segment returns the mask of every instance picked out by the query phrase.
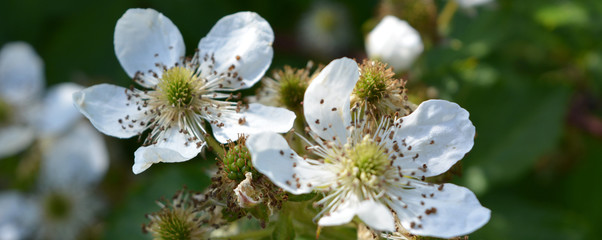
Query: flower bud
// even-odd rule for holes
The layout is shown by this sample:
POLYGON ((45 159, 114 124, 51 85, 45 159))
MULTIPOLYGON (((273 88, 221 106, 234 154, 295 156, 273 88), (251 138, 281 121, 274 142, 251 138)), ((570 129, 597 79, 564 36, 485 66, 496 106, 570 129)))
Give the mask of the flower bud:
POLYGON ((381 21, 368 35, 366 41, 366 50, 370 59, 379 59, 393 67, 396 72, 400 72, 408 69, 423 51, 424 47, 419 33, 406 22, 390 15, 384 17, 381 21))
POLYGON ((253 167, 251 161, 251 157, 249 152, 245 145, 245 137, 240 137, 238 143, 239 144, 229 143, 229 150, 227 151, 223 160, 224 170, 228 178, 232 180, 239 181, 245 179, 245 173, 250 172, 256 176, 258 175, 257 171, 253 167))

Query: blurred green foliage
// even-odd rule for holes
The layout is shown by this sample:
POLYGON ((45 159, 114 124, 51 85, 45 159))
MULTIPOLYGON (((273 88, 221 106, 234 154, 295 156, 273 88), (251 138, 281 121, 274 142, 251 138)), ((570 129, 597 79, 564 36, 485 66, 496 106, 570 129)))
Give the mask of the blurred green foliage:
MULTIPOLYGON (((602 167, 602 83, 602 0, 497 0, 493 6, 481 7, 471 12, 460 10, 453 16, 447 34, 426 49, 424 54, 407 75, 410 95, 427 85, 438 89, 439 97, 457 102, 469 111, 477 132, 474 148, 461 163, 465 174, 453 180, 477 192, 481 203, 492 210, 492 220, 469 239, 594 239, 602 235, 599 225, 602 221, 602 186, 599 178, 602 167)), ((295 35, 298 21, 311 6, 311 1, 294 0, 276 1, 205 1, 183 0, 167 1, 147 0, 82 1, 4 0, 0 2, 0 45, 12 41, 25 41, 32 44, 45 62, 48 85, 70 80, 87 86, 104 82, 125 86, 132 84, 120 66, 113 52, 113 33, 116 20, 130 7, 151 7, 169 17, 181 31, 189 54, 218 19, 225 15, 244 10, 255 11, 270 22, 276 35, 273 69, 287 64, 302 68, 309 59, 326 64, 331 60, 300 49, 295 35)), ((109 210, 103 216, 102 239, 144 239, 139 226, 146 221, 143 214, 158 210, 154 202, 162 196, 169 197, 184 185, 199 192, 210 183, 205 170, 214 165, 213 157, 198 157, 185 163, 157 165, 140 175, 133 175, 130 169, 137 144, 136 140, 107 139, 111 153, 111 168, 102 186, 109 210)), ((377 1, 340 1, 347 8, 355 31, 351 46, 344 55, 361 59, 364 55, 362 27, 366 22, 375 21, 377 1)), ((9 178, 15 161, 0 162, 3 182, 9 178)), ((288 229, 292 223, 284 221, 274 227, 288 229)), ((447 1, 434 1, 440 11, 447 1)), ((287 230, 279 238, 286 238, 292 233, 287 230)))

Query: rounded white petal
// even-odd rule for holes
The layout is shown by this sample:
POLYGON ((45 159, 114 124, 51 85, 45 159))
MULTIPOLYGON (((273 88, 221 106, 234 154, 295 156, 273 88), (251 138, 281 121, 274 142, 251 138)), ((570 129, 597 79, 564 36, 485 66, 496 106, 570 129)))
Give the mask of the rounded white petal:
POLYGON ((282 133, 289 131, 293 126, 296 115, 292 112, 286 109, 282 108, 266 106, 257 103, 249 104, 249 108, 239 113, 232 114, 221 116, 221 123, 225 124, 220 127, 215 126, 215 124, 212 124, 213 133, 216 139, 217 140, 222 143, 226 143, 230 140, 234 141, 238 139, 239 134, 251 135, 257 133, 265 131, 270 131, 282 133))
MULTIPOLYGON (((318 221, 318 225, 323 226, 333 226, 345 224, 350 222, 357 213, 360 207, 360 204, 356 196, 352 194, 349 198, 345 198, 345 202, 341 203, 338 208, 333 211, 324 214, 318 221)), ((365 212, 363 215, 366 216, 365 212)))
POLYGON ((235 81, 230 84, 224 83, 226 87, 237 89, 247 88, 250 87, 260 80, 271 63, 273 56, 273 50, 272 46, 274 39, 274 34, 268 22, 256 13, 252 12, 240 12, 223 17, 220 19, 205 37, 201 39, 198 45, 199 51, 199 57, 204 58, 205 55, 214 57, 215 61, 214 70, 220 73, 226 73, 232 65, 235 67, 233 71, 238 72, 238 76, 242 77, 242 86, 241 82, 235 81))
POLYGON ((342 58, 333 61, 327 65, 311 83, 305 92, 303 104, 305 119, 312 131, 316 133, 324 139, 330 140, 335 137, 344 144, 347 139, 348 132, 346 128, 351 123, 350 108, 350 96, 359 78, 359 69, 357 64, 354 60, 347 58, 342 58))
POLYGON ((0 239, 12 240, 13 239, 27 239, 35 229, 38 222, 39 214, 39 210, 36 204, 32 200, 21 194, 15 191, 8 191, 0 193, 0 239))
POLYGON ((272 132, 264 132, 252 135, 246 140, 246 145, 251 154, 253 166, 256 170, 269 178, 274 184, 291 193, 296 194, 302 194, 312 192, 313 186, 317 186, 316 180, 327 179, 334 177, 332 173, 321 169, 317 166, 311 165, 293 151, 283 137, 276 133, 272 132))
POLYGON ((427 177, 439 175, 447 170, 464 156, 474 145, 475 127, 469 119, 469 113, 464 109, 455 103, 442 100, 429 100, 420 104, 414 112, 403 118, 395 136, 395 140, 399 143, 407 145, 398 145, 401 149, 401 153, 405 156, 396 159, 394 164, 406 170, 417 169, 421 169, 416 173, 427 177), (422 167, 426 164, 426 170, 422 167))
POLYGON ((23 150, 29 146, 33 142, 35 138, 35 132, 33 128, 27 126, 19 125, 9 125, 11 126, 0 127, 0 159, 4 157, 13 155, 23 150))
POLYGON ((493 0, 455 0, 461 8, 471 8, 486 4, 493 2, 493 0))
POLYGON ((63 136, 46 139, 49 143, 44 150, 44 156, 41 167, 41 182, 55 186, 60 186, 78 184, 85 186, 99 182, 104 176, 108 168, 109 162, 108 151, 103 139, 102 135, 86 122, 81 122, 63 136))
POLYGON ((395 221, 390 209, 381 203, 372 200, 368 200, 360 203, 357 212, 358 217, 367 225, 376 230, 395 232, 395 221))
POLYGON ((25 106, 38 100, 41 96, 45 84, 44 75, 44 66, 43 62, 32 47, 28 44, 23 42, 12 42, 4 45, 0 51, 0 98, 15 106, 25 106))
POLYGON ((100 131, 108 135, 120 138, 128 138, 142 133, 147 127, 140 124, 142 122, 147 122, 152 117, 149 115, 145 115, 143 111, 139 111, 135 102, 141 100, 132 95, 132 91, 122 87, 108 84, 99 84, 74 93, 73 96, 73 101, 76 107, 83 115, 87 117, 94 126, 100 131), (128 101, 128 93, 132 97, 128 101))
POLYGON ((71 83, 63 83, 50 88, 43 101, 42 106, 36 120, 36 128, 44 134, 54 134, 66 131, 69 127, 73 126, 75 122, 81 118, 81 115, 73 103, 73 93, 74 93, 83 89, 83 87, 77 84, 71 83))
POLYGON ((132 169, 135 174, 138 174, 149 168, 152 164, 162 162, 170 163, 175 162, 181 162, 189 160, 198 155, 204 146, 204 142, 199 145, 193 142, 187 141, 191 136, 180 132, 180 129, 174 126, 164 132, 163 139, 158 140, 158 143, 148 146, 141 147, 136 150, 134 154, 135 155, 134 164, 132 169))
MULTIPOLYGON (((148 74, 149 69, 160 76, 162 72, 162 68, 156 66, 157 62, 169 68, 173 66, 185 56, 185 48, 182 36, 177 27, 167 17, 153 9, 129 9, 117 22, 114 35, 114 47, 116 55, 119 61, 124 69, 130 77, 134 77, 137 72, 148 74)), ((154 86, 157 82, 146 82, 145 86, 154 86)))
POLYGON ((396 72, 399 72, 408 69, 419 55, 423 52, 424 47, 419 33, 406 22, 390 15, 384 17, 381 21, 368 35, 366 41, 366 50, 369 57, 373 59, 379 59, 393 67, 396 72))
POLYGON ((491 211, 481 205, 475 195, 469 189, 451 184, 444 184, 442 189, 438 191, 437 186, 425 186, 421 188, 410 190, 402 190, 402 194, 403 202, 409 205, 405 210, 402 203, 394 204, 389 204, 397 214, 403 227, 411 233, 416 235, 429 236, 441 238, 451 238, 468 234, 473 232, 487 223, 490 218, 491 211), (432 192, 433 196, 429 196, 432 192))

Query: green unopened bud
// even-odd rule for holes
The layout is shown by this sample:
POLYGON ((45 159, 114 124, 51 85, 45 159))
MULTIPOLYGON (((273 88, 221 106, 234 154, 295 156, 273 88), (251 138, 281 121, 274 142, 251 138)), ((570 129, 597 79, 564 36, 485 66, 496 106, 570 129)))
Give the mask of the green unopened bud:
POLYGON ((223 160, 224 170, 226 174, 229 179, 237 181, 241 181, 245 178, 245 174, 250 171, 254 176, 258 176, 260 174, 253 168, 251 160, 251 156, 245 144, 246 137, 242 136, 244 137, 240 137, 237 144, 229 143, 229 149, 226 153, 223 160))

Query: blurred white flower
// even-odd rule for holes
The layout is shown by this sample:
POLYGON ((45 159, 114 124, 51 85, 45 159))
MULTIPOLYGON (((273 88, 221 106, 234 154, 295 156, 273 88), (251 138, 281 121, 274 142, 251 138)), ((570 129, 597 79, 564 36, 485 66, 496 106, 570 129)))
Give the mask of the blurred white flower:
POLYGON ((88 123, 80 122, 66 133, 56 137, 47 137, 41 140, 42 159, 36 192, 27 195, 15 191, 0 193, 0 239, 77 239, 78 235, 82 229, 92 224, 101 206, 101 202, 94 193, 98 183, 104 176, 108 168, 108 153, 101 135, 91 127, 88 123))
POLYGON ((4 45, 0 51, 0 158, 12 155, 19 152, 29 146, 35 138, 35 131, 30 120, 32 106, 40 101, 44 85, 43 62, 30 45, 23 42, 12 42, 4 45))
POLYGON ((38 216, 39 211, 38 207, 32 199, 16 191, 7 191, 3 192, 0 192, 0 239, 7 240, 12 240, 25 239, 28 237, 38 224, 39 219, 38 216))
POLYGON ((252 104, 247 106, 226 100, 234 98, 230 92, 250 87, 261 79, 271 62, 273 54, 272 44, 275 37, 269 23, 254 12, 241 12, 223 17, 199 43, 198 50, 192 58, 185 58, 185 46, 179 30, 167 17, 152 9, 130 9, 117 21, 114 38, 115 52, 123 68, 134 81, 149 90, 130 89, 107 84, 95 85, 73 95, 76 105, 98 130, 108 135, 120 138, 127 138, 142 134, 145 130, 150 129, 142 147, 136 149, 133 172, 138 174, 157 162, 179 162, 188 160, 196 156, 206 144, 204 139, 207 133, 204 122, 209 121, 215 137, 219 142, 226 143, 228 139, 236 140, 240 133, 250 134, 265 130, 284 132, 291 128, 295 117, 294 113, 284 109, 252 104))
POLYGON ((23 42, 13 42, 5 45, 0 51, 0 158, 18 153, 28 147, 37 138, 60 134, 72 127, 77 120, 81 119, 81 116, 72 103, 72 94, 84 88, 73 83, 64 83, 52 86, 44 96, 44 81, 43 62, 30 45, 23 42))
POLYGON ((394 16, 389 15, 384 17, 381 21, 368 35, 366 41, 366 50, 369 58, 374 59, 378 59, 392 66, 397 73, 408 69, 423 51, 424 47, 419 33, 405 21, 401 20, 394 16))
POLYGON ((468 9, 493 2, 493 0, 455 0, 461 8, 468 9))
POLYGON ((352 39, 352 32, 351 21, 344 5, 337 3, 326 1, 315 1, 310 10, 303 15, 300 21, 297 35, 301 46, 305 49, 310 51, 315 55, 320 55, 326 57, 330 57, 339 54, 348 48, 350 44, 350 39, 352 39))
POLYGON ((412 234, 448 238, 470 233, 487 223, 490 217, 490 210, 481 206, 475 195, 468 189, 451 184, 435 184, 424 182, 425 178, 438 175, 445 172, 472 148, 475 129, 468 117, 468 112, 456 104, 441 100, 424 101, 411 115, 389 121, 385 118, 374 132, 369 130, 359 110, 352 121, 350 108, 350 96, 359 77, 359 70, 356 61, 344 58, 333 61, 312 81, 304 96, 304 113, 316 145, 309 142, 308 150, 320 158, 315 160, 299 156, 289 147, 282 135, 267 132, 250 136, 247 141, 248 148, 252 155, 253 166, 273 181, 276 185, 293 194, 301 194, 317 191, 323 192, 324 197, 316 204, 321 207, 318 224, 322 226, 338 225, 350 222, 356 215, 367 225, 374 230, 395 232, 395 218, 391 211, 395 212, 400 224, 412 234))

